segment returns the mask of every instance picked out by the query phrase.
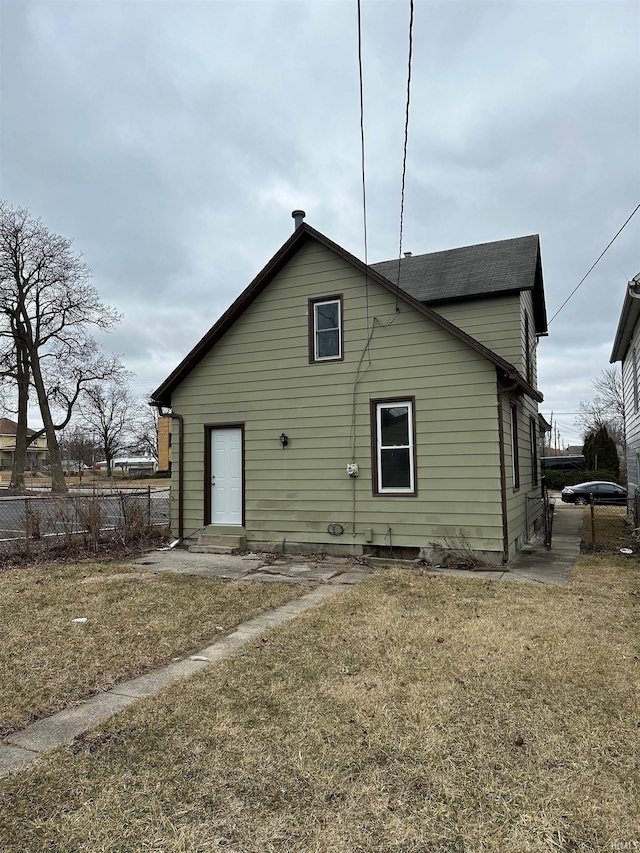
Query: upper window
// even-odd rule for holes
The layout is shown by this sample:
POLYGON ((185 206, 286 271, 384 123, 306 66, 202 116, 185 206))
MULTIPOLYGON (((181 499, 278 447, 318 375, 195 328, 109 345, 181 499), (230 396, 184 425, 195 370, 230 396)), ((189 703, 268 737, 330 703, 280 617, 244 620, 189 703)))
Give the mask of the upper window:
POLYGON ((309 362, 316 362, 332 360, 341 360, 343 356, 342 307, 342 296, 335 296, 318 299, 312 299, 309 303, 309 362))
POLYGON ((416 494, 414 423, 413 401, 409 400, 372 402, 372 423, 375 441, 374 470, 374 494, 416 494))

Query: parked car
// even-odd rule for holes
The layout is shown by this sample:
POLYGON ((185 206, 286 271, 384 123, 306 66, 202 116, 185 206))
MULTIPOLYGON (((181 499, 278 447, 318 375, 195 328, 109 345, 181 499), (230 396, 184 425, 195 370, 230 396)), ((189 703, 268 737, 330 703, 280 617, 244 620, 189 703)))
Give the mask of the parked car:
POLYGON ((612 504, 627 505, 627 490, 624 488, 612 482, 602 481, 591 481, 571 486, 566 487, 562 490, 561 497, 562 501, 568 503, 573 503, 577 505, 586 505, 590 503, 590 495, 593 494, 594 504, 612 504))

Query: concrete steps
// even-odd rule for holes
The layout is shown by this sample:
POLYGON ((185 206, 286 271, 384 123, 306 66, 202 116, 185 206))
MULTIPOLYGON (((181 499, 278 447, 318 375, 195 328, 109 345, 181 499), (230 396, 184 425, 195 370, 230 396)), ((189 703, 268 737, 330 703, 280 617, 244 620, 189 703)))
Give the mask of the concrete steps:
POLYGON ((230 554, 246 550, 246 537, 227 534, 218 534, 210 532, 204 532, 199 535, 197 544, 189 547, 189 551, 195 553, 230 554))

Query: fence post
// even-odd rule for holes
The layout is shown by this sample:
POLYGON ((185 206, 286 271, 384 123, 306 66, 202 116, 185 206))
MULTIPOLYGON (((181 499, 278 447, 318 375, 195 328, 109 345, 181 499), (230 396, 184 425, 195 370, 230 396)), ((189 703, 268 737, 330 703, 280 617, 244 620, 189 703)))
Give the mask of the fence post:
POLYGON ((27 553, 30 553, 30 530, 31 526, 30 515, 31 511, 29 498, 25 497, 24 501, 25 517, 25 539, 26 549, 27 553))
POLYGON ((151 492, 151 488, 150 484, 147 488, 147 498, 148 520, 148 528, 150 529, 152 525, 152 515, 151 492))
POLYGON ((592 492, 589 496, 590 508, 591 534, 591 543, 592 551, 595 550, 595 523, 594 500, 594 496, 592 492))

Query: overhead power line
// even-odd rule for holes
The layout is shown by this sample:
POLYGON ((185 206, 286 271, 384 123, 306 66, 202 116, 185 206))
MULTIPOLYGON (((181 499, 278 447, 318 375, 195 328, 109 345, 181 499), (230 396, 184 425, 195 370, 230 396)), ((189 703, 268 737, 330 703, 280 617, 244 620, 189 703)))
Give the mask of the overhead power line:
POLYGON ((640 208, 640 203, 631 214, 616 234, 577 285, 565 300, 549 321, 549 325, 565 306, 589 275, 623 230, 640 208))
POLYGON ((364 243, 364 260, 366 266, 368 263, 367 224, 366 195, 365 158, 364 104, 363 89, 362 35, 361 22, 361 1, 357 0, 358 54, 359 86, 360 104, 360 121, 361 143, 361 166, 362 188, 363 221, 364 243))
POLYGON ((402 254, 404 211, 407 155, 408 145, 408 136, 410 105, 413 40, 414 0, 410 0, 409 43, 408 55, 407 84, 404 136, 401 193, 400 218, 399 239, 398 269, 396 291, 396 310, 398 305, 400 278, 400 270, 402 254))

